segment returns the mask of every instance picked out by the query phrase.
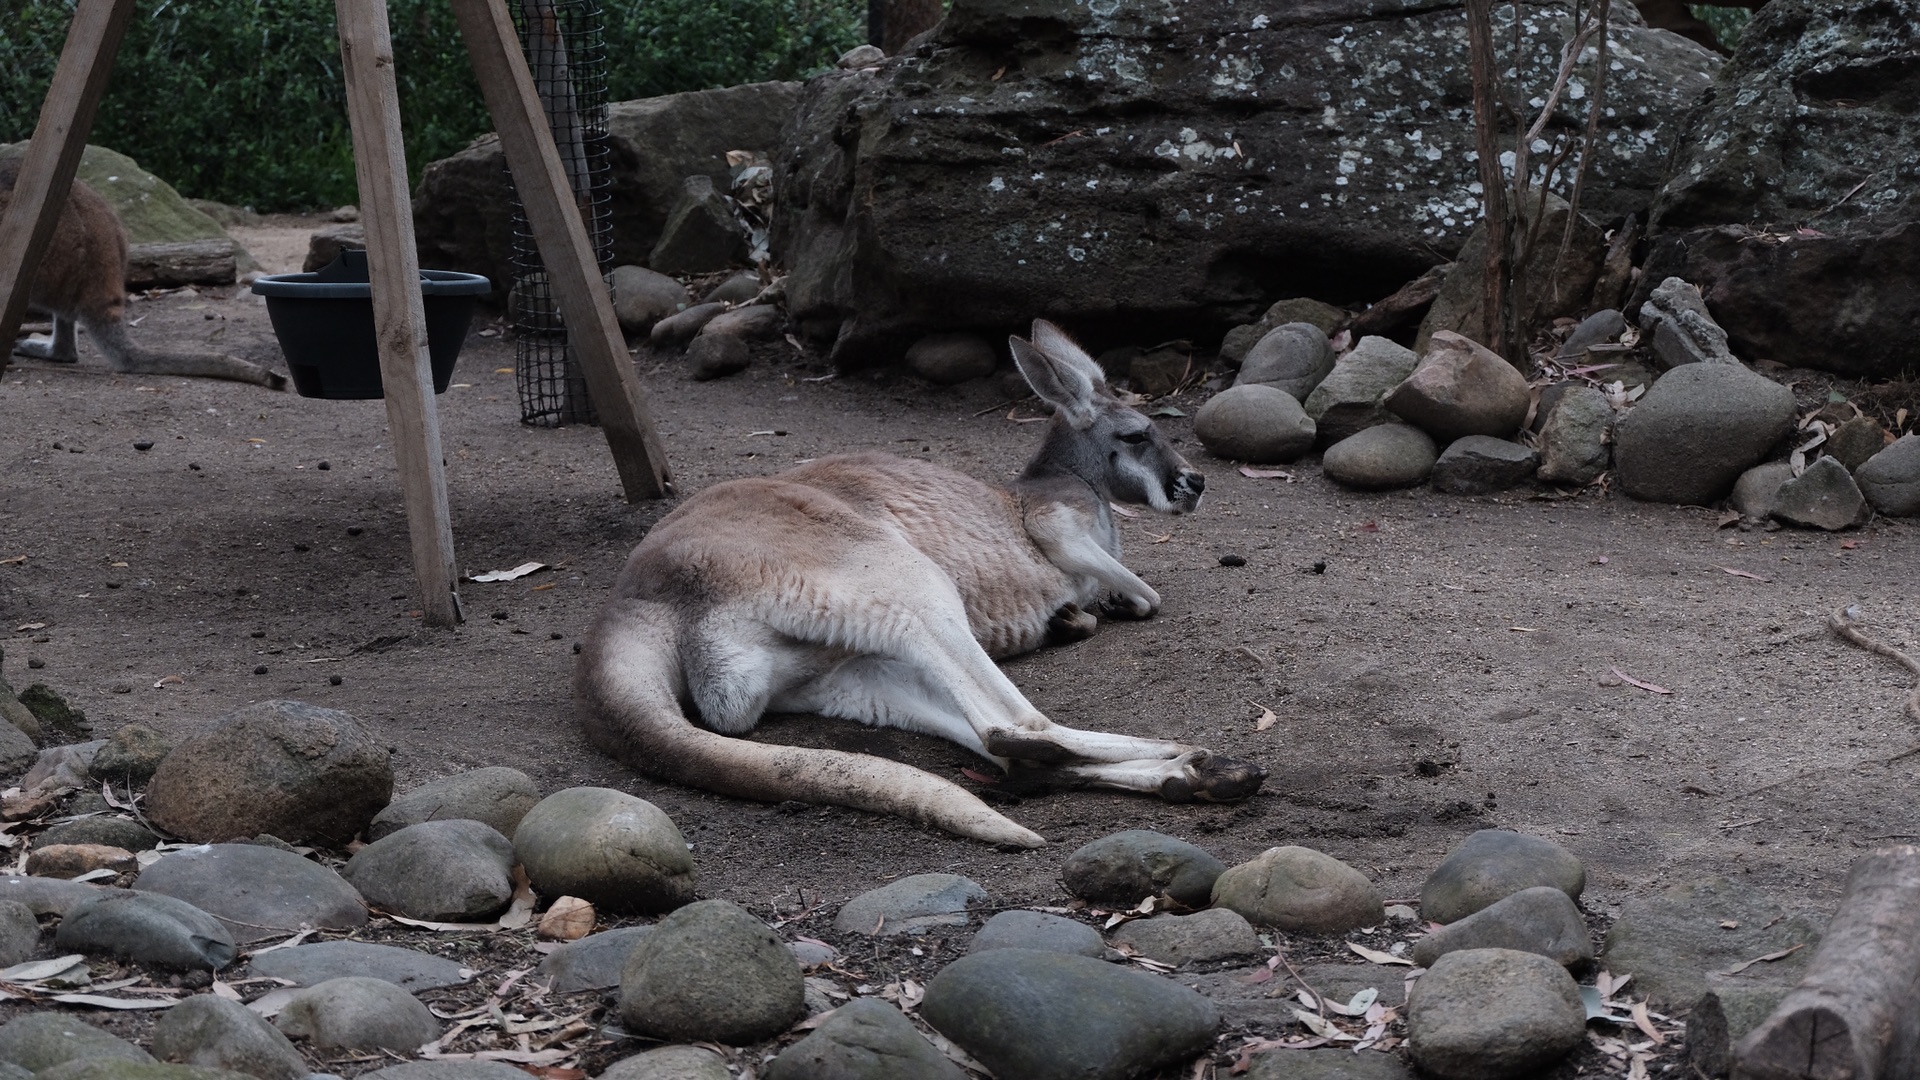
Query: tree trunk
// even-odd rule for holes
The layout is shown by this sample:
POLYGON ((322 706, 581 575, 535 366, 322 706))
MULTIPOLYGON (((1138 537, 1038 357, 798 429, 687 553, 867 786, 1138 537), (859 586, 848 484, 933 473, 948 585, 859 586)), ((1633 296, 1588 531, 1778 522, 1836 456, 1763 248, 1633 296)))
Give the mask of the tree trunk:
POLYGON ((1810 961, 1806 975, 1767 1020, 1741 1040, 1734 1052, 1734 1080, 1908 1080, 1920 1058, 1920 847, 1901 845, 1877 850, 1854 860, 1838 911, 1810 961))

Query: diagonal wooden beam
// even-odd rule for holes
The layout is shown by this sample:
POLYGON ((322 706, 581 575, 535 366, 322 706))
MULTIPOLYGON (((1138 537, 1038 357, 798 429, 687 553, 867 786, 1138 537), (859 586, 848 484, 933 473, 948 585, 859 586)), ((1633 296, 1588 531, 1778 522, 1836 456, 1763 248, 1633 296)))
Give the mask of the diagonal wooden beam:
POLYGON ((453 626, 462 619, 438 417, 435 409, 424 309, 407 176, 386 0, 335 0, 362 218, 365 229, 378 352, 391 438, 402 483, 415 571, 423 593, 422 605, 428 625, 453 626))
POLYGON ((452 5, 569 336, 570 345, 579 360, 629 502, 673 494, 665 455, 648 414, 644 394, 619 328, 607 290, 504 0, 452 0, 452 5))
POLYGON ((133 13, 133 0, 80 0, 5 214, 0 216, 0 372, 4 369, 25 314, 31 283, 62 212, 124 35, 133 13))

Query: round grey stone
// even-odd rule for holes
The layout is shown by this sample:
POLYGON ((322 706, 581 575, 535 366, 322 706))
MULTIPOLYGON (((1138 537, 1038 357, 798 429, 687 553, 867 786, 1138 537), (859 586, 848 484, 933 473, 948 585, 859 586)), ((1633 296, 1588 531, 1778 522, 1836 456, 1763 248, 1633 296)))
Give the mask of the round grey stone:
POLYGON ((275 1021, 280 1031, 291 1037, 308 1039, 316 1048, 372 1051, 386 1049, 409 1054, 440 1036, 441 1026, 424 1004, 391 982, 366 976, 351 976, 330 980, 297 992, 285 1005, 275 1021))
POLYGON ((1777 505, 1781 487, 1793 477, 1792 466, 1788 461, 1775 461, 1757 465, 1741 474, 1734 486, 1730 499, 1731 505, 1745 517, 1757 521, 1763 521, 1771 517, 1777 505))
POLYGON ((778 340, 785 328, 786 316, 782 309, 771 304, 756 304, 732 309, 716 315, 701 328, 698 336, 732 336, 749 342, 778 340))
POLYGON ((1834 457, 1851 472, 1857 469, 1887 445, 1888 432, 1877 421, 1867 416, 1855 416, 1839 424, 1821 448, 1825 454, 1834 457))
POLYGON ((763 1073, 768 1080, 965 1080, 966 1074, 931 1045, 896 1007, 875 998, 858 998, 837 1009, 804 1038, 782 1051, 763 1073))
POLYGON ((686 357, 690 376, 697 381, 710 381, 738 373, 747 369, 751 363, 751 352, 746 342, 732 335, 703 333, 692 341, 687 350, 686 357))
POLYGON ((701 299, 702 303, 742 304, 752 300, 758 296, 762 287, 758 274, 750 269, 736 272, 717 284, 701 299))
POLYGON ((1098 931, 1083 923, 1054 914, 1023 910, 1009 910, 998 913, 989 919, 974 936, 967 947, 968 953, 1004 948, 1025 948, 1096 957, 1104 957, 1106 946, 1098 931))
POLYGON ((731 1080, 732 1075, 723 1058, 709 1050, 696 1046, 677 1045, 662 1047, 621 1059, 606 1068, 597 1080, 731 1080))
POLYGON ((1472 434, 1505 438, 1515 433, 1525 420, 1530 397, 1526 379, 1506 359, 1466 337, 1445 329, 1433 332, 1427 354, 1412 374, 1384 397, 1383 403, 1389 411, 1432 435, 1438 442, 1449 443, 1472 434))
POLYGON ((1172 980, 1085 957, 1025 949, 1000 949, 966 955, 943 969, 929 982, 919 1011, 922 1018, 1001 1078, 1071 1077, 1077 1080, 1122 1080, 1148 1074, 1212 1048, 1220 1017, 1217 1007, 1203 995, 1172 980))
POLYGON ((1326 334, 1318 327, 1310 323, 1294 322, 1278 326, 1259 339, 1245 355, 1235 385, 1267 385, 1283 391, 1298 401, 1303 401, 1334 368, 1334 356, 1326 334))
POLYGON ((1294 461, 1314 448, 1316 426, 1305 413, 1297 399, 1278 387, 1262 384, 1238 384, 1210 398, 1195 415, 1194 433, 1216 457, 1259 463, 1274 463, 1294 461))
POLYGON ((694 898, 694 864, 683 835, 665 813, 642 799, 612 789, 579 787, 553 793, 534 807, 521 822, 513 837, 514 857, 524 867, 535 890, 547 896, 572 895, 611 913, 656 913, 677 908, 694 898))
POLYGON ((562 945, 546 956, 536 970, 538 976, 551 980, 555 991, 564 993, 590 989, 603 989, 618 986, 627 961, 639 943, 654 931, 652 926, 632 926, 601 931, 562 945))
POLYGON ((542 799, 537 785, 524 773, 516 769, 495 766, 466 771, 430 781, 399 795, 375 816, 366 833, 370 841, 376 841, 404 827, 434 820, 468 819, 483 822, 509 838, 527 812, 542 799))
POLYGON ((1690 363, 1669 371, 1616 423, 1614 455, 1616 477, 1626 495, 1648 501, 1708 506, 1726 496, 1741 473, 1765 458, 1769 451, 1792 432, 1794 409, 1793 391, 1736 363, 1690 363))
POLYGON ((1215 908, 1188 915, 1160 915, 1125 923, 1112 932, 1111 939, 1116 946, 1125 946, 1145 957, 1175 966, 1258 955, 1262 948, 1256 931, 1246 918, 1229 908, 1215 908))
POLYGON ((161 967, 183 970, 204 969, 217 970, 232 962, 237 952, 232 934, 217 918, 184 901, 155 893, 106 890, 75 906, 63 919, 54 938, 59 949, 89 953, 102 952, 161 967))
POLYGON ((1591 936, 1575 902, 1562 890, 1549 886, 1538 886, 1518 891, 1473 914, 1430 933, 1415 941, 1411 955, 1416 964, 1429 968, 1441 955, 1465 949, 1498 948, 1537 953, 1573 970, 1590 965, 1594 955, 1591 936))
POLYGON ((193 841, 225 841, 266 832, 296 844, 311 841, 343 846, 353 840, 390 799, 393 779, 389 751, 349 714, 296 701, 269 701, 239 708, 210 729, 183 740, 161 763, 146 791, 146 813, 156 826, 193 841))
POLYGON ((329 929, 354 929, 367 923, 366 905, 359 893, 335 871, 291 852, 255 844, 213 844, 169 852, 142 871, 133 888, 139 891, 175 897, 208 912, 225 923, 235 940, 245 943, 296 931, 304 926, 329 929))
POLYGON ((1603 959, 1610 972, 1634 975, 1634 984, 1659 1008, 1688 1006, 1709 989, 1766 983, 1790 987, 1805 972, 1809 958, 1821 936, 1819 921, 1788 910, 1757 888, 1724 877, 1680 883, 1654 895, 1628 898, 1606 936, 1603 959), (1780 960, 1752 966, 1734 980, 1717 979, 1717 974, 1755 957, 1794 949, 1780 960))
POLYGON ((1093 904, 1130 909, 1148 897, 1162 894, 1193 909, 1210 903, 1213 884, 1226 867, 1222 861, 1200 847, 1158 832, 1147 830, 1127 830, 1091 841, 1071 854, 1062 868, 1063 883, 1069 893, 1093 904))
POLYGON ((134 1044, 62 1012, 48 1010, 24 1013, 0 1027, 0 1060, 37 1073, 68 1061, 86 1059, 114 1059, 138 1062, 154 1062, 153 1057, 134 1044))
POLYGON ((1368 427, 1395 421, 1381 403, 1383 396, 1413 373, 1419 361, 1415 353, 1384 337, 1366 336, 1349 352, 1337 359, 1333 371, 1307 396, 1303 407, 1316 424, 1318 441, 1323 445, 1334 444, 1368 427))
POLYGON ((1212 889, 1212 904, 1237 912, 1254 924, 1295 932, 1336 934, 1385 921, 1384 902, 1377 888, 1360 872, 1321 851, 1295 845, 1270 848, 1254 859, 1225 870, 1212 889))
POLYGON ((1779 488, 1773 513, 1776 518, 1797 525, 1833 531, 1848 528, 1860 521, 1866 509, 1866 502, 1852 475, 1838 459, 1829 456, 1820 458, 1807 466, 1800 476, 1787 479, 1779 488))
POLYGON ((1348 486, 1371 491, 1411 486, 1426 480, 1437 461, 1438 453, 1435 443, 1426 433, 1409 425, 1395 422, 1371 426, 1329 447, 1323 455, 1322 469, 1329 478, 1348 486))
POLYGON ((227 1070, 188 1065, 108 1059, 78 1059, 54 1066, 35 1075, 35 1080, 251 1080, 247 1075, 227 1070))
POLYGON ((243 1073, 264 1080, 298 1080, 309 1072, 305 1060, 277 1028, 239 1003, 203 993, 187 998, 161 1014, 154 1026, 150 1042, 155 1056, 168 1061, 243 1073))
POLYGON ((1541 458, 1537 478, 1544 483, 1583 485, 1591 482, 1605 472, 1611 462, 1609 443, 1614 417, 1613 410, 1604 393, 1592 387, 1578 384, 1567 386, 1542 421, 1538 440, 1541 458))
POLYGON ((298 986, 312 986, 345 976, 366 976, 391 982, 410 992, 460 985, 470 981, 471 974, 454 961, 415 950, 366 942, 340 940, 306 944, 259 954, 249 959, 249 968, 254 975, 287 980, 298 986))
POLYGON ((952 385, 991 375, 999 364, 999 357, 992 343, 977 334, 965 333, 935 333, 921 338, 907 349, 905 359, 907 366, 918 376, 939 385, 952 385))
POLYGON ((726 310, 726 305, 721 303, 701 303, 662 319, 653 326, 649 336, 650 345, 655 348, 681 348, 704 328, 706 324, 726 310))
POLYGON ((456 819, 426 822, 406 827, 362 848, 346 864, 343 875, 369 903, 406 917, 435 921, 471 921, 491 918, 506 908, 512 897, 513 847, 498 831, 479 821, 456 819))
POLYGON ((936 873, 909 876, 857 896, 845 903, 836 915, 833 925, 836 931, 885 937, 923 932, 933 926, 966 925, 968 906, 986 901, 987 893, 979 884, 959 875, 936 873))
POLYGON ((1554 886, 1577 900, 1585 885, 1584 867, 1577 858, 1553 841, 1510 831, 1489 829, 1474 832, 1446 857, 1422 886, 1421 895, 1421 916, 1433 922, 1452 923, 1524 889, 1539 886, 1554 886))
POLYGON ((380 1069, 359 1074, 358 1080, 523 1080, 528 1074, 505 1063, 482 1060, 418 1060, 403 1062, 380 1069))
POLYGON ((94 815, 78 818, 50 827, 37 838, 36 847, 43 847, 70 844, 91 844, 108 846, 136 852, 153 849, 161 842, 159 837, 146 827, 128 818, 104 815, 94 815))
POLYGON ((0 878, 0 899, 17 901, 25 905, 37 915, 54 914, 64 917, 76 906, 102 893, 110 891, 107 887, 61 879, 21 875, 10 875, 0 878))
POLYGON ((1866 497, 1879 512, 1891 516, 1907 516, 1920 515, 1920 435, 1907 434, 1873 456, 1856 471, 1856 479, 1866 497))
POLYGON ((1475 949, 1449 953, 1439 958, 1413 987, 1408 1007, 1409 1054, 1424 1073, 1446 1080, 1495 1080, 1532 1074, 1555 1063, 1585 1040, 1585 1012, 1576 983, 1563 967, 1542 955, 1505 949, 1475 949))
POLYGON ((94 756, 88 770, 94 779, 118 783, 143 782, 151 778, 161 762, 171 752, 172 744, 151 727, 137 723, 123 726, 114 733, 94 756))
POLYGON ((736 1045, 758 1042, 779 1034, 803 1014, 803 977, 793 956, 765 924, 735 903, 718 899, 688 904, 662 919, 631 955, 622 974, 619 1007, 621 1022, 629 1029, 667 1039, 714 1041, 736 1045))
POLYGON ((1439 457, 1432 468, 1431 479, 1434 490, 1457 495, 1484 495, 1506 490, 1529 479, 1534 474, 1541 456, 1530 448, 1510 441, 1483 435, 1470 435, 1453 441, 1439 457))
POLYGON ((39 943, 40 928, 33 909, 16 900, 0 899, 0 968, 9 967, 31 959, 39 943))
POLYGON ((690 298, 685 287, 674 278, 650 269, 631 265, 623 265, 614 269, 611 274, 614 311, 623 332, 630 335, 645 332, 659 321, 688 306, 690 298))

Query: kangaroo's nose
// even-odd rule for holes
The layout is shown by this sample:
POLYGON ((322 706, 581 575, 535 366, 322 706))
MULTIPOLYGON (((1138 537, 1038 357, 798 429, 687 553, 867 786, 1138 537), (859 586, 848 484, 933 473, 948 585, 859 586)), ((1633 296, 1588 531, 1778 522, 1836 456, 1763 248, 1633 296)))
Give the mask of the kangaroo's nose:
POLYGON ((1196 495, 1203 493, 1206 485, 1204 474, 1195 471, 1184 473, 1181 477, 1181 482, 1196 495))

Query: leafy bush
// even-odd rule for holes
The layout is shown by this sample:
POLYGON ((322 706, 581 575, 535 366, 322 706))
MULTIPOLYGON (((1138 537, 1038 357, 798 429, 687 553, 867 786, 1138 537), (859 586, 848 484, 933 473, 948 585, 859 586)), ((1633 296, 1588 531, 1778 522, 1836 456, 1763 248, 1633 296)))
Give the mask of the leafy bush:
MULTIPOLYGON (((164 0, 142 5, 123 45, 91 141, 122 151, 189 195, 277 210, 339 205, 357 200, 333 4, 308 0, 164 0)), ((857 0, 611 0, 605 11, 609 90, 615 100, 775 78, 797 78, 860 41, 865 5, 857 0)), ((387 0, 411 179, 430 161, 450 154, 491 127, 446 0, 387 0)), ((30 136, 72 16, 74 0, 7 0, 0 24, 0 142, 30 136)))
POLYGON ((1737 46, 1740 36, 1753 14, 1750 9, 1711 5, 1689 5, 1691 12, 1710 26, 1722 46, 1730 51, 1737 46))

